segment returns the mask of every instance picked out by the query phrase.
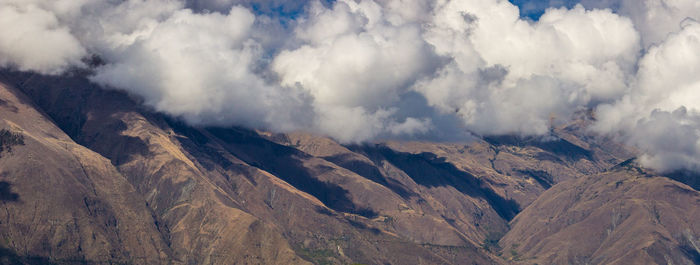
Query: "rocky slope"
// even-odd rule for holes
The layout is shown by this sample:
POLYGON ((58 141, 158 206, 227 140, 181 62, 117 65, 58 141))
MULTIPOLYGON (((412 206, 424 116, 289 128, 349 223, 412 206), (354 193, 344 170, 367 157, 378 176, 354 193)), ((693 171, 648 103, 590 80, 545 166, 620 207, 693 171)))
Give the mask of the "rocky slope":
MULTIPOLYGON (((138 264, 439 264, 568 263, 583 262, 603 264, 625 258, 628 252, 616 247, 602 254, 590 249, 602 248, 598 234, 585 239, 570 236, 582 232, 576 225, 607 232, 610 222, 594 221, 611 212, 589 213, 609 207, 622 216, 620 203, 644 200, 675 217, 657 228, 651 225, 624 225, 620 216, 610 233, 614 235, 624 228, 648 242, 662 240, 652 249, 641 243, 629 249, 653 254, 641 257, 640 262, 658 262, 662 252, 675 264, 694 260, 699 232, 691 223, 698 210, 697 191, 667 178, 641 178, 637 172, 614 167, 634 155, 622 145, 585 134, 586 119, 552 130, 557 139, 548 141, 510 137, 494 137, 463 143, 403 142, 387 141, 357 145, 342 145, 329 138, 302 133, 276 134, 239 128, 196 128, 149 110, 124 93, 98 88, 76 72, 70 76, 54 77, 3 71, 0 75, 0 129, 23 137, 24 145, 8 140, 0 156, 0 191, 5 215, 1 220, 0 261, 89 262, 118 262, 138 264), (589 186, 597 191, 587 200, 565 201, 576 191, 589 186), (607 178, 634 179, 610 190, 607 178), (562 243, 587 245, 581 248, 558 246, 562 243), (662 195, 671 192, 680 193, 675 197, 662 195), (650 193, 661 192, 657 199, 650 193)), ((608 236, 606 245, 627 246, 639 237, 608 236)))

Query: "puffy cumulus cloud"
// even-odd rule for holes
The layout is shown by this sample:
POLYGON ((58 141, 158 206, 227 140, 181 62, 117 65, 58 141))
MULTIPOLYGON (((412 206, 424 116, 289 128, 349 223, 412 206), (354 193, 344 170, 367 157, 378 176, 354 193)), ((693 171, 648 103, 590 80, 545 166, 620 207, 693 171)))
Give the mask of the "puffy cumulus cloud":
POLYGON ((80 13, 80 9, 87 5, 96 3, 104 1, 102 0, 56 0, 52 1, 40 0, 2 0, 0 3, 6 6, 14 6, 18 7, 25 6, 36 6, 41 8, 54 14, 58 17, 63 18, 72 16, 76 16, 80 13))
POLYGON ((668 39, 656 46, 652 46, 640 61, 635 83, 631 85, 630 92, 615 103, 599 105, 597 111, 598 121, 593 128, 600 132, 618 134, 620 139, 625 140, 641 149, 644 153, 640 160, 646 165, 664 171, 686 168, 696 170, 700 169, 700 95, 700 77, 695 69, 700 69, 700 23, 687 21, 680 32, 672 34, 668 39))
POLYGON ((238 124, 257 127, 273 127, 270 129, 285 129, 292 126, 293 119, 287 119, 289 114, 304 114, 293 112, 304 104, 302 97, 296 99, 294 89, 284 89, 273 84, 269 84, 254 72, 263 52, 257 42, 250 38, 250 32, 255 19, 254 15, 246 9, 235 7, 226 15, 218 13, 196 14, 189 10, 179 10, 150 29, 147 33, 138 35, 133 42, 111 59, 111 63, 97 69, 97 74, 92 78, 99 83, 120 88, 143 96, 147 105, 153 106, 158 110, 182 117, 193 124, 220 125, 238 124))
POLYGON ((665 172, 681 169, 686 169, 696 171, 700 170, 700 161, 697 160, 700 155, 700 116, 697 110, 689 111, 684 107, 680 107, 672 112, 666 111, 654 110, 651 114, 636 123, 635 130, 630 132, 628 142, 636 146, 644 151, 638 160, 644 165, 665 172))
POLYGON ((71 34, 70 29, 60 24, 55 14, 33 4, 27 4, 19 5, 10 1, 1 1, 0 6, 0 27, 1 31, 0 44, 0 66, 7 67, 15 67, 20 70, 27 71, 35 71, 47 74, 57 74, 63 71, 71 65, 80 65, 80 59, 86 54, 86 50, 76 38, 71 34))
POLYGON ((6 47, 2 50, 14 50, 11 54, 1 56, 0 60, 9 61, 13 66, 22 70, 34 70, 39 72, 57 74, 71 66, 83 66, 80 59, 92 52, 107 57, 117 50, 133 42, 140 34, 144 34, 175 11, 183 8, 183 4, 176 0, 151 0, 147 1, 137 0, 112 1, 108 0, 0 0, 0 7, 3 13, 2 20, 2 34, 10 37, 0 39, 6 47), (21 60, 45 63, 41 70, 39 66, 24 67, 16 61, 21 60))
POLYGON ((379 135, 385 135, 390 134, 395 136, 410 135, 423 133, 427 133, 432 127, 430 119, 418 119, 410 117, 401 122, 392 117, 395 113, 397 109, 380 109, 373 112, 369 112, 365 109, 361 107, 352 107, 340 106, 325 109, 319 113, 319 117, 316 121, 317 130, 333 137, 342 142, 357 142, 364 141, 375 138, 379 135))
POLYGON ((629 73, 633 71, 639 49, 639 38, 630 20, 614 14, 609 10, 585 10, 581 5, 571 9, 550 9, 536 22, 520 19, 517 7, 506 1, 448 1, 437 7, 433 20, 425 36, 439 54, 454 59, 436 77, 421 81, 414 89, 423 93, 429 102, 446 113, 455 112, 460 116, 471 130, 479 134, 544 134, 548 132, 552 118, 567 118, 578 109, 622 95, 626 91, 629 73))
POLYGON ((145 103, 159 111, 180 117, 193 124, 210 125, 239 125, 277 130, 288 130, 307 127, 314 114, 306 109, 308 97, 294 87, 283 87, 265 80, 265 61, 270 56, 263 46, 274 42, 272 37, 266 38, 257 32, 264 26, 274 26, 270 19, 258 22, 250 9, 234 6, 223 12, 195 12, 185 7, 186 3, 176 0, 130 0, 120 1, 98 0, 66 1, 28 0, 6 0, 3 4, 1 20, 3 24, 2 34, 13 37, 0 39, 4 46, 0 52, 0 60, 3 65, 46 73, 58 73, 70 66, 83 66, 80 59, 91 53, 97 53, 106 63, 96 69, 91 79, 107 87, 121 89, 142 97, 145 103), (64 43, 73 44, 73 50, 64 49, 64 43), (11 26, 17 26, 17 31, 9 30, 11 26), (20 29, 19 24, 29 24, 20 29))
POLYGON ((641 33, 644 45, 646 47, 662 42, 667 39, 668 35, 679 31, 683 20, 689 19, 700 20, 700 3, 696 0, 583 0, 581 3, 590 8, 614 8, 621 14, 630 17, 634 22, 636 27, 641 33))
POLYGON ((111 59, 124 49, 132 45, 135 41, 148 35, 157 25, 170 17, 176 12, 183 8, 183 4, 176 0, 150 0, 146 1, 140 0, 111 1, 106 0, 85 0, 84 6, 74 6, 77 9, 62 16, 62 20, 69 25, 78 38, 93 52, 98 54, 106 59, 111 59))
POLYGON ((298 86, 307 91, 313 98, 313 107, 320 115, 316 125, 321 131, 332 135, 342 141, 357 141, 369 139, 386 132, 401 133, 425 132, 430 121, 424 120, 419 123, 417 118, 398 120, 397 116, 402 110, 396 105, 403 94, 409 92, 409 87, 418 78, 432 73, 439 60, 433 53, 431 48, 422 38, 419 24, 399 20, 389 21, 385 12, 389 12, 373 1, 338 1, 330 9, 318 4, 311 7, 309 18, 301 22, 295 33, 297 38, 303 42, 298 49, 281 51, 272 64, 272 69, 279 75, 282 86, 298 86))

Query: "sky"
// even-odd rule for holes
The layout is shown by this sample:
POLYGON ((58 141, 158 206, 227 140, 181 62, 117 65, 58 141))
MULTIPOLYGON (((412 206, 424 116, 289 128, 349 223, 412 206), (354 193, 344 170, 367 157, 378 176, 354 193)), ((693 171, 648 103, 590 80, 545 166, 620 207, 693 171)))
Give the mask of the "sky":
POLYGON ((523 18, 528 18, 532 20, 538 20, 540 16, 544 14, 545 10, 548 8, 558 8, 565 7, 570 9, 581 2, 578 0, 508 0, 510 2, 518 7, 520 11, 520 16, 523 18))
POLYGON ((334 1, 242 0, 0 0, 0 67, 58 76, 73 68, 86 68, 85 59, 98 55, 106 64, 95 67, 89 79, 107 89, 119 89, 142 98, 147 106, 197 126, 243 126, 281 132, 301 130, 327 135, 343 143, 355 143, 377 139, 435 139, 450 140, 489 135, 510 135, 549 138, 550 127, 570 122, 579 112, 593 110, 596 120, 589 129, 597 134, 615 138, 638 149, 642 165, 664 172, 682 169, 700 171, 700 77, 695 69, 700 69, 700 0, 565 0, 531 1, 511 0, 338 0, 334 1))

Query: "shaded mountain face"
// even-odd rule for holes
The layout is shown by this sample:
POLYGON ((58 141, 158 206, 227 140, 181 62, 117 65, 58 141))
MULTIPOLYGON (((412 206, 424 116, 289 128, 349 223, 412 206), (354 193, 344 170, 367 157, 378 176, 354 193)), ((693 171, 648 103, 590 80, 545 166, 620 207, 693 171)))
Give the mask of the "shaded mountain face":
POLYGON ((651 254, 639 257, 641 263, 658 262, 664 252, 674 264, 696 261, 698 230, 691 223, 698 210, 697 191, 669 178, 653 177, 615 166, 632 157, 634 152, 608 139, 586 134, 586 119, 552 130, 557 140, 493 137, 466 143, 403 142, 387 141, 345 146, 329 138, 303 133, 278 134, 239 128, 196 128, 149 110, 124 93, 99 88, 80 75, 56 77, 4 71, 0 75, 0 140, 0 199, 5 210, 0 221, 0 262, 109 262, 148 264, 503 264, 512 262, 569 263, 583 261, 602 265, 625 257, 629 251, 619 248, 601 254, 593 250, 603 247, 599 233, 589 239, 571 235, 584 231, 610 229, 610 222, 593 221, 612 212, 591 213, 608 209, 620 215, 604 244, 623 246, 642 237, 652 245, 636 244, 631 249, 651 254), (645 200, 673 218, 658 224, 627 225, 623 220, 646 206, 632 207, 638 200, 645 200), (585 199, 570 200, 589 186, 596 191, 585 199), (624 179, 615 189, 609 187, 607 178, 624 179), (636 237, 615 234, 624 229, 636 237), (556 247, 559 243, 586 247, 556 247))

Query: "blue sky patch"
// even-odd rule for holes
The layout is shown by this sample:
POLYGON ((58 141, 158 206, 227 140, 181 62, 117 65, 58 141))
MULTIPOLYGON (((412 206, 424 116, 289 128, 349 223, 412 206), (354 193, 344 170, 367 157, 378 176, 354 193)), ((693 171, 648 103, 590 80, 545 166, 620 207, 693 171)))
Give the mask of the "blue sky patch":
POLYGON ((520 16, 524 18, 528 18, 534 21, 538 20, 547 8, 552 7, 564 7, 571 8, 581 1, 577 0, 508 0, 512 3, 520 8, 520 16))

